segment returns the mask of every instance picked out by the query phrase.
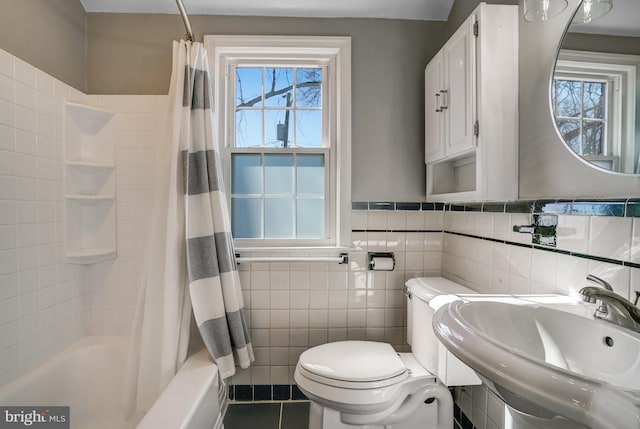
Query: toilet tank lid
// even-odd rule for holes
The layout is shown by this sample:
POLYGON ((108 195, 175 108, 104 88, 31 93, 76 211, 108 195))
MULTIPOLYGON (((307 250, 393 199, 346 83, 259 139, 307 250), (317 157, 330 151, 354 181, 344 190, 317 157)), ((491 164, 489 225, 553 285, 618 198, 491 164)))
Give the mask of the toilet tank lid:
POLYGON ((299 359, 299 365, 307 371, 321 377, 337 380, 355 382, 367 382, 383 380, 398 376, 406 371, 406 367, 397 353, 390 344, 381 342, 363 341, 339 341, 313 347, 302 353, 299 359))
POLYGON ((407 281, 406 286, 410 289, 411 293, 426 302, 428 302, 435 296, 451 294, 472 294, 478 293, 460 284, 444 278, 442 277, 422 277, 418 278, 413 278, 407 281))

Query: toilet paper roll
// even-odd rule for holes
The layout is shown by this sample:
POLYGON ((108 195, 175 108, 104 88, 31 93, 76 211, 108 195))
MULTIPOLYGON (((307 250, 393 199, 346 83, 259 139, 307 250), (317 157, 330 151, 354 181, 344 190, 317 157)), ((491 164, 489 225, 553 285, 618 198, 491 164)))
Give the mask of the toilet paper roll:
POLYGON ((380 270, 389 271, 393 270, 394 266, 394 262, 393 258, 387 257, 374 257, 371 261, 371 266, 372 270, 380 270))

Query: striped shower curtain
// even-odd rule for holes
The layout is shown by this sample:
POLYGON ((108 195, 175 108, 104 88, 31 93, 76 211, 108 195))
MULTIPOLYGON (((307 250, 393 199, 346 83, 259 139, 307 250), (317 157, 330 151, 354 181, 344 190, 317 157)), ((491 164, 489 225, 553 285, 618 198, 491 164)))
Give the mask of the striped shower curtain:
POLYGON ((245 368, 254 360, 248 333, 241 290, 232 247, 229 218, 219 164, 219 153, 214 138, 210 88, 208 78, 206 52, 202 44, 181 41, 173 43, 173 66, 168 108, 163 137, 157 144, 154 209, 149 224, 149 237, 145 253, 144 270, 131 337, 126 390, 122 398, 130 416, 147 411, 180 368, 187 356, 190 333, 190 320, 193 315, 208 351, 218 366, 223 379, 234 374, 236 365, 245 368))
POLYGON ((233 248, 228 207, 223 181, 218 145, 214 137, 212 99, 206 50, 201 43, 181 42, 180 52, 186 54, 184 82, 181 100, 180 144, 185 201, 186 260, 188 277, 188 285, 195 320, 206 347, 219 368, 222 377, 226 378, 234 374, 236 364, 245 369, 253 359, 238 273, 233 248))

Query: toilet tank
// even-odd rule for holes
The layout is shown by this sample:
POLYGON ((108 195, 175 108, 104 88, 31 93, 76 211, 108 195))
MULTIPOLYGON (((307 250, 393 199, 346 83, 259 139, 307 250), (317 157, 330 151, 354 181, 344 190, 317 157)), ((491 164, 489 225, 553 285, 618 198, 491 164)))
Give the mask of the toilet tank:
POLYGON ((437 376, 444 385, 453 386, 481 384, 481 381, 473 370, 448 351, 436 337, 432 327, 432 318, 435 311, 428 305, 432 298, 439 295, 458 294, 472 294, 476 292, 459 284, 441 277, 424 277, 411 279, 406 282, 408 299, 407 306, 407 340, 411 347, 413 355, 428 371, 437 376))

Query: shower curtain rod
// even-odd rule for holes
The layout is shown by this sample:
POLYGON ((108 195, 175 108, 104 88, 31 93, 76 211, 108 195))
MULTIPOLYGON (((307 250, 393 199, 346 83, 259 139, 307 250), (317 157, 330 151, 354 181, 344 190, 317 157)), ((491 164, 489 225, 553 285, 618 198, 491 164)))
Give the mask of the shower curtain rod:
POLYGON ((177 5, 183 21, 187 32, 186 37, 187 41, 194 41, 194 37, 189 20, 188 16, 184 7, 183 1, 181 0, 176 0, 177 5))

